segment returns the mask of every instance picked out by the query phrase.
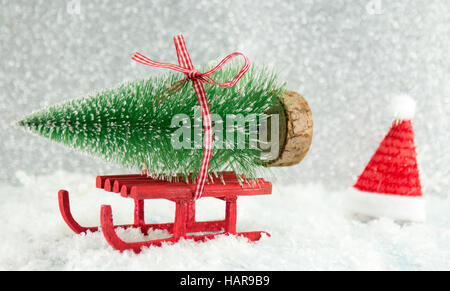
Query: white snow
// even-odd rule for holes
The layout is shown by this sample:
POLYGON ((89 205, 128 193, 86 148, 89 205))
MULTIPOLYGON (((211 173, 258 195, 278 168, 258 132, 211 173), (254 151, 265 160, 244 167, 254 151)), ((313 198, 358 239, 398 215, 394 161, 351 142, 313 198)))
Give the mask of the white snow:
MULTIPOLYGON (((271 238, 266 237, 256 243, 249 243, 233 237, 224 237, 203 243, 184 241, 177 244, 145 249, 139 256, 131 252, 120 253, 112 249, 106 242, 101 233, 90 233, 86 235, 75 235, 64 223, 59 213, 57 199, 57 191, 62 188, 70 191, 72 211, 75 218, 82 225, 91 226, 99 224, 100 204, 108 204, 112 206, 115 223, 132 223, 133 202, 115 194, 96 189, 94 176, 63 172, 56 172, 47 176, 36 177, 20 171, 17 175, 21 185, 0 184, 0 194, 3 198, 0 208, 0 270, 7 270, 434 270, 439 269, 450 270, 450 199, 425 195, 427 202, 427 222, 400 226, 391 220, 384 218, 366 223, 351 219, 344 214, 342 204, 345 193, 333 191, 319 184, 285 186, 275 183, 273 195, 238 199, 238 231, 265 230, 271 233, 271 238)), ((174 206, 169 201, 146 201, 146 221, 163 222, 173 220, 174 206)), ((197 219, 202 220, 223 218, 224 208, 223 201, 205 198, 199 201, 197 219)), ((145 239, 136 231, 123 231, 118 234, 126 240, 145 239)), ((166 237, 166 232, 153 233, 151 237, 166 237)))

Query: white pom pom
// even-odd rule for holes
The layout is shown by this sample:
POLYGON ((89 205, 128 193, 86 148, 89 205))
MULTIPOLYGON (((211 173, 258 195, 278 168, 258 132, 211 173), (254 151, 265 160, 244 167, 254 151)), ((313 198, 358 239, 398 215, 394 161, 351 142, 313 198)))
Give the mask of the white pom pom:
POLYGON ((391 106, 390 108, 394 116, 394 118, 399 119, 405 120, 406 119, 410 119, 414 116, 416 107, 416 103, 412 98, 405 94, 394 96, 391 102, 391 106))

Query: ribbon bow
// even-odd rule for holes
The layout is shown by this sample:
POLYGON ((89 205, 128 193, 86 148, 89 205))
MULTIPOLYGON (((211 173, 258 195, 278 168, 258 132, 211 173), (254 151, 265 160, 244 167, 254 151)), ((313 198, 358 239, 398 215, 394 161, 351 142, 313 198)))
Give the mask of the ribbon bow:
POLYGON ((230 88, 234 86, 248 70, 250 67, 250 61, 246 56, 238 52, 233 53, 224 58, 220 63, 208 72, 202 73, 195 71, 190 57, 187 51, 183 35, 174 36, 174 41, 178 59, 179 65, 157 62, 150 59, 139 53, 135 53, 132 58, 134 60, 145 65, 169 69, 186 74, 186 80, 192 82, 197 99, 201 109, 204 127, 204 150, 202 162, 200 169, 195 192, 194 199, 199 199, 203 192, 209 168, 212 150, 213 140, 213 135, 211 115, 208 102, 203 84, 215 85, 226 88, 230 88), (213 80, 210 76, 217 72, 226 63, 231 59, 239 55, 244 58, 244 65, 237 75, 230 81, 220 83, 213 80))

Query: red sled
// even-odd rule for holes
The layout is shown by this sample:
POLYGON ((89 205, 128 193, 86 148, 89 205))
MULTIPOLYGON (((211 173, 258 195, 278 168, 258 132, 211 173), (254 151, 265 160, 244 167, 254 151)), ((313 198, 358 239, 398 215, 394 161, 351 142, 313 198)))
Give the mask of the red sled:
MULTIPOLYGON (((225 220, 196 222, 195 217, 195 202, 193 195, 196 185, 193 181, 185 182, 171 182, 154 179, 141 174, 131 175, 97 176, 95 186, 109 192, 120 193, 121 197, 134 199, 135 204, 134 211, 134 223, 127 225, 113 225, 111 205, 102 205, 100 220, 102 233, 109 244, 115 249, 120 251, 131 250, 138 254, 143 247, 160 246, 164 243, 173 243, 178 241, 182 238, 197 241, 203 241, 216 238, 221 235, 232 235, 245 237, 250 241, 256 241, 260 239, 262 234, 271 235, 265 231, 236 232, 237 204, 237 196, 267 195, 272 193, 272 184, 261 178, 251 182, 239 181, 238 177, 232 172, 225 172, 222 176, 215 179, 205 185, 202 197, 212 197, 226 201, 225 220), (175 221, 172 223, 146 224, 144 220, 144 199, 166 199, 176 203, 175 221), (115 230, 117 228, 139 228, 143 234, 147 235, 150 229, 166 230, 173 235, 169 238, 151 240, 140 242, 126 242, 119 238, 115 230), (208 234, 194 234, 200 232, 215 232, 208 234)), ((64 220, 76 234, 98 231, 99 227, 83 227, 76 222, 71 214, 68 191, 60 190, 58 194, 60 212, 64 220)))

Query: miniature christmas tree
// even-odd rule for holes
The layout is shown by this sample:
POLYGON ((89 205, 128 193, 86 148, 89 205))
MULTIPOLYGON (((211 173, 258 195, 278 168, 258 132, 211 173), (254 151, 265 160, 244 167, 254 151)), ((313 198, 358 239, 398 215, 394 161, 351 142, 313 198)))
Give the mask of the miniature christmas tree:
MULTIPOLYGON (((93 95, 73 100, 36 112, 24 118, 17 124, 36 134, 75 149, 132 169, 146 169, 149 175, 166 176, 195 174, 199 169, 202 158, 202 138, 203 134, 202 119, 192 86, 179 86, 182 76, 174 73, 123 84, 116 88, 102 91, 93 95)), ((229 88, 205 85, 206 92, 211 112, 219 120, 213 120, 214 140, 212 156, 209 171, 214 172, 230 170, 248 177, 256 177, 259 169, 276 160, 283 154, 283 148, 286 144, 286 136, 289 135, 286 115, 290 104, 283 104, 283 96, 288 96, 282 86, 277 83, 276 77, 265 69, 250 69, 235 87, 229 88), (260 117, 262 113, 277 114, 279 118, 278 154, 270 160, 261 159, 264 148, 261 141, 262 121, 260 117), (226 122, 229 116, 243 117, 246 122, 226 122), (215 131, 222 126, 222 131, 215 131)), ((216 80, 226 80, 237 74, 240 66, 228 66, 216 73, 216 80)), ((302 149, 305 155, 311 139, 302 149)), ((312 133, 312 123, 308 127, 312 133)))

